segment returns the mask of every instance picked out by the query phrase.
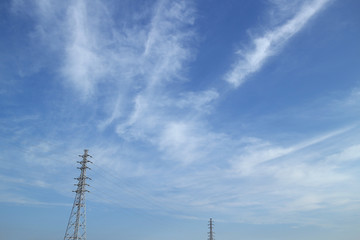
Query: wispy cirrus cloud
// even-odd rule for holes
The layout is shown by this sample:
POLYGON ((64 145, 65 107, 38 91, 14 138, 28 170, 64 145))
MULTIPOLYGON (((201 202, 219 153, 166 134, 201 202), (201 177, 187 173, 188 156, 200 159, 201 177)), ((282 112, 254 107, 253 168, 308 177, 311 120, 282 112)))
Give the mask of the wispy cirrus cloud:
MULTIPOLYGON (((174 149, 179 149, 179 141, 163 130, 163 126, 172 126, 179 123, 187 129, 195 130, 192 126, 205 114, 211 110, 211 104, 219 95, 215 89, 196 92, 192 91, 176 91, 179 84, 187 80, 185 74, 186 65, 194 58, 193 46, 196 41, 196 34, 194 26, 196 15, 192 1, 158 1, 148 5, 148 10, 138 14, 136 18, 117 19, 124 24, 118 24, 113 18, 111 9, 105 4, 99 1, 87 2, 80 0, 61 3, 53 1, 37 1, 31 4, 20 1, 13 1, 14 8, 24 9, 29 5, 36 9, 34 16, 38 30, 34 31, 33 36, 41 40, 50 52, 53 40, 58 43, 59 37, 62 41, 55 57, 59 58, 58 77, 67 86, 73 88, 84 102, 90 102, 94 104, 94 109, 100 111, 102 116, 96 119, 100 131, 115 126, 117 135, 125 139, 139 139, 152 142, 159 142, 163 144, 155 144, 160 149, 164 149, 162 138, 167 138, 170 145, 173 140, 174 149)), ((185 137, 194 140, 196 135, 201 135, 191 131, 185 137)))
POLYGON ((88 95, 92 95, 98 82, 106 79, 107 63, 102 55, 102 44, 99 29, 98 22, 91 23, 91 21, 98 21, 100 16, 90 17, 91 10, 84 1, 79 0, 73 2, 68 9, 67 14, 69 17, 66 24, 68 30, 65 48, 65 56, 66 56, 62 70, 65 78, 72 83, 77 90, 86 96, 88 95))
MULTIPOLYGON (((287 42, 297 33, 304 28, 305 25, 331 1, 328 0, 315 0, 311 1, 307 1, 301 6, 299 11, 295 12, 293 17, 278 26, 271 28, 267 30, 259 36, 251 38, 251 46, 239 49, 236 53, 239 57, 225 76, 225 80, 235 87, 241 86, 247 79, 250 75, 260 70, 263 65, 271 56, 276 55, 287 42)), ((298 2, 295 1, 297 4, 291 4, 291 1, 275 1, 280 7, 280 13, 289 12, 294 12, 294 8, 298 8, 298 2)), ((272 15, 276 18, 276 13, 272 15)), ((285 16, 281 16, 282 20, 285 16)))
MULTIPOLYGON (((119 195, 137 201, 142 204, 146 198, 151 198, 152 202, 144 203, 144 208, 169 212, 175 209, 183 213, 200 217, 204 213, 210 211, 231 221, 243 221, 255 223, 274 223, 285 222, 321 225, 329 222, 323 221, 320 217, 312 219, 311 223, 301 214, 310 211, 324 211, 330 208, 342 209, 345 204, 356 208, 356 194, 351 191, 356 177, 350 170, 344 167, 344 159, 358 159, 357 146, 348 145, 345 139, 354 137, 351 132, 358 132, 358 128, 350 127, 327 133, 293 145, 283 144, 278 144, 260 139, 234 139, 224 134, 217 134, 206 129, 194 125, 195 131, 190 125, 179 122, 175 122, 164 128, 163 142, 159 143, 163 146, 163 164, 159 165, 150 159, 136 163, 129 161, 129 165, 137 175, 136 180, 132 180, 131 188, 135 191, 124 193, 113 193, 109 198, 113 200, 113 204, 125 204, 115 198, 119 195), (248 163, 251 167, 249 172, 249 168, 237 163, 248 163), (175 160, 182 164, 168 162, 169 159, 175 160), (241 214, 233 214, 240 210, 241 214), (262 217, 264 212, 270 213, 262 217)), ((119 175, 119 180, 109 179, 111 189, 118 189, 120 180, 127 181, 120 176, 128 174, 123 162, 118 162, 119 169, 112 164, 111 169, 104 165, 106 171, 110 171, 119 175)), ((113 162, 108 155, 109 163, 113 162)))
POLYGON ((360 145, 356 144, 358 145, 353 145, 346 148, 340 152, 331 155, 326 158, 327 161, 347 162, 348 161, 358 161, 356 160, 360 159, 360 145))
POLYGON ((71 205, 72 204, 60 203, 54 203, 44 202, 29 198, 20 195, 14 194, 5 194, 7 195, 2 195, 0 198, 0 203, 9 203, 23 205, 43 206, 63 206, 70 207, 71 205))
POLYGON ((261 141, 255 144, 253 144, 243 149, 245 150, 243 154, 232 161, 234 165, 233 166, 239 174, 246 175, 251 175, 257 171, 257 166, 266 162, 278 159, 296 152, 311 146, 348 131, 355 126, 349 126, 349 127, 331 132, 313 139, 308 139, 307 141, 285 148, 281 147, 273 146, 269 143, 263 142, 261 141))
MULTIPOLYGON (((327 209, 356 201, 356 196, 349 189, 355 175, 347 168, 341 168, 343 164, 358 160, 358 145, 342 141, 350 128, 333 131, 315 138, 309 137, 302 141, 293 139, 288 143, 280 143, 270 137, 258 137, 257 132, 245 133, 233 127, 219 129, 210 121, 221 93, 216 89, 207 89, 200 91, 183 90, 181 84, 191 80, 186 78, 186 67, 193 59, 197 35, 195 27, 196 11, 190 1, 159 1, 149 4, 146 10, 133 18, 124 19, 112 16, 111 8, 104 2, 96 1, 89 2, 80 0, 62 2, 38 1, 38 25, 34 34, 51 48, 52 42, 61 35, 62 42, 57 50, 59 60, 58 79, 81 95, 83 104, 72 101, 67 108, 91 108, 88 112, 80 112, 73 115, 84 115, 84 119, 76 119, 65 111, 60 120, 68 118, 76 122, 72 132, 67 123, 61 126, 71 132, 68 137, 60 136, 63 144, 40 137, 34 140, 29 136, 39 129, 34 127, 26 136, 28 140, 22 158, 11 166, 26 164, 32 167, 36 176, 23 175, 38 187, 45 181, 62 193, 68 190, 70 197, 72 173, 63 174, 65 164, 75 162, 78 151, 86 143, 94 157, 95 163, 102 166, 103 171, 95 166, 89 174, 94 180, 94 200, 131 208, 154 209, 160 212, 176 211, 174 215, 184 214, 206 217, 210 211, 231 221, 260 223, 298 222, 307 224, 307 220, 302 215, 305 211, 327 209), (39 166, 52 167, 53 172, 42 171, 39 166), (84 124, 90 121, 87 117, 95 119, 90 126, 84 124), (63 157, 63 152, 72 152, 63 157)), ((298 1, 294 4, 284 0, 273 0, 282 14, 281 19, 289 19, 285 22, 273 21, 275 27, 254 40, 254 48, 244 49, 238 63, 229 73, 227 80, 236 86, 240 86, 251 73, 258 71, 270 56, 277 53, 286 42, 304 27, 308 21, 326 5, 328 0, 298 1), (305 3, 299 11, 295 8, 305 3)), ((23 184, 12 179, 0 179, 14 184, 23 184)), ((353 107, 359 95, 348 103, 353 107)), ((22 199, 19 192, 18 202, 31 203, 22 199)), ((51 129, 60 129, 57 124, 51 129)), ((277 114, 279 118, 284 118, 283 114, 277 114)))

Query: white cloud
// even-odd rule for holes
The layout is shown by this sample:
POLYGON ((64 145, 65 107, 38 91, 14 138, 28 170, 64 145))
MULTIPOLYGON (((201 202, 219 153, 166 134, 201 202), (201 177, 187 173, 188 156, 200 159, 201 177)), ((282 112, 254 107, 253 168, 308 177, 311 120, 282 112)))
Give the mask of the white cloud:
MULTIPOLYGON (((259 71, 268 58, 274 55, 297 33, 308 23, 310 19, 320 11, 330 0, 313 0, 313 1, 305 3, 295 15, 295 16, 282 25, 268 30, 261 36, 253 38, 251 47, 238 50, 237 53, 239 56, 237 62, 232 67, 230 71, 226 75, 224 79, 236 87, 238 87, 244 83, 249 75, 258 71, 259 71)), ((289 4, 287 0, 285 4, 289 4)))
POLYGON ((211 153, 214 153, 214 148, 218 147, 216 141, 220 142, 222 138, 220 134, 214 134, 203 128, 204 127, 193 122, 168 122, 164 127, 159 138, 159 144, 158 142, 159 149, 165 153, 165 158, 169 159, 173 159, 186 165, 192 163, 197 162, 207 162, 212 160, 211 153))
POLYGON ((205 113, 210 112, 211 108, 213 104, 212 103, 219 97, 219 93, 217 91, 213 90, 206 90, 208 91, 198 92, 189 92, 183 93, 181 97, 179 98, 175 104, 181 108, 192 108, 198 112, 201 113, 205 113))
MULTIPOLYGON (((160 165, 143 162, 143 171, 138 177, 137 188, 142 189, 147 189, 142 196, 137 201, 143 202, 143 197, 152 196, 153 200, 149 207, 156 210, 160 206, 166 212, 173 208, 186 214, 201 216, 201 212, 211 211, 232 220, 238 220, 234 213, 241 209, 241 216, 251 222, 258 222, 258 211, 251 212, 255 209, 272 213, 262 220, 262 223, 279 222, 285 216, 287 221, 306 224, 307 219, 300 216, 302 212, 335 207, 340 207, 356 200, 356 196, 349 191, 353 186, 353 176, 350 172, 338 169, 340 162, 334 163, 328 161, 328 156, 340 149, 349 149, 339 143, 349 131, 350 128, 344 128, 288 147, 280 146, 274 148, 274 144, 258 139, 251 139, 239 141, 220 134, 210 133, 209 129, 181 122, 172 122, 165 126, 160 145, 165 153, 164 157, 177 160, 180 164, 164 162, 160 165), (239 154, 245 152, 243 160, 255 161, 252 171, 247 172, 246 176, 239 173, 237 167, 232 162, 239 154), (328 153, 328 147, 333 150, 328 153), (148 184, 153 187, 147 188, 148 184)), ((137 199, 137 194, 133 193, 130 197, 137 199)))
POLYGON ((350 130, 353 126, 334 131, 312 139, 310 139, 301 143, 288 147, 273 146, 267 142, 263 142, 259 141, 255 144, 250 145, 244 148, 243 152, 240 156, 236 156, 232 161, 233 169, 242 175, 251 175, 258 171, 256 167, 260 164, 283 157, 290 154, 324 141, 330 138, 341 134, 345 132, 350 130))
POLYGON ((14 194, 4 194, 6 195, 1 195, 0 199, 0 203, 8 203, 25 205, 29 205, 46 206, 64 206, 69 207, 72 205, 70 204, 58 203, 54 203, 44 202, 29 198, 14 194))
POLYGON ((328 156, 327 160, 331 162, 338 162, 355 161, 360 160, 360 145, 354 145, 345 149, 338 153, 333 154, 329 156, 328 156))
POLYGON ((117 126, 117 133, 125 139, 132 140, 144 140, 149 142, 165 154, 164 158, 171 161, 172 160, 186 164, 202 159, 210 152, 211 144, 215 144, 215 139, 221 140, 221 134, 211 133, 202 121, 203 117, 211 111, 211 104, 217 98, 218 94, 213 91, 196 92, 191 92, 182 94, 177 98, 165 96, 143 95, 138 95, 135 100, 135 109, 126 121, 117 126))
MULTIPOLYGON (((238 129, 229 129, 226 135, 208 121, 214 112, 214 106, 221 93, 215 89, 196 91, 179 91, 177 86, 187 80, 184 70, 193 57, 191 41, 196 37, 193 27, 195 11, 186 1, 160 1, 138 16, 142 21, 120 19, 116 24, 109 15, 112 11, 99 2, 72 1, 67 8, 69 18, 65 25, 59 24, 62 33, 68 33, 62 49, 65 58, 62 64, 62 74, 69 78, 66 83, 80 91, 85 96, 97 98, 96 102, 86 99, 93 104, 94 112, 101 111, 97 118, 101 131, 80 124, 68 137, 59 137, 66 145, 44 141, 31 141, 19 162, 28 164, 36 174, 50 166, 51 172, 43 171, 40 176, 32 176, 31 184, 41 188, 46 179, 50 179, 48 183, 62 193, 66 190, 71 194, 72 173, 63 174, 64 163, 75 165, 78 150, 84 144, 90 144, 90 154, 94 155, 95 167, 88 173, 93 179, 92 200, 133 208, 152 209, 177 215, 193 215, 198 217, 209 212, 224 216, 228 219, 249 222, 307 222, 302 216, 294 217, 299 212, 324 208, 328 209, 358 199, 349 188, 355 176, 350 170, 338 168, 344 163, 356 160, 358 156, 358 145, 344 143, 342 135, 351 128, 342 129, 292 144, 278 144, 269 139, 250 137, 236 138, 237 134, 246 135, 238 129), (118 136, 109 133, 115 125, 118 136), (63 152, 73 153, 63 157, 63 152)), ((242 81, 234 80, 234 85, 239 84, 253 71, 257 71, 268 57, 273 54, 317 12, 325 5, 326 1, 312 1, 286 23, 254 40, 257 45, 253 51, 245 50, 243 58, 245 69, 241 71, 242 81)), ((42 22, 46 31, 50 30, 46 22, 42 22)), ((282 12, 289 11, 288 6, 283 6, 282 12)), ((28 175, 22 172, 24 178, 31 179, 28 175)), ((15 179, 6 179, 22 185, 15 179)), ((19 203, 27 200, 17 197, 19 203)))
POLYGON ((133 28, 113 29, 117 36, 114 43, 115 49, 119 49, 114 54, 111 61, 116 62, 120 70, 116 71, 119 77, 123 79, 121 84, 116 82, 114 86, 118 91, 116 94, 116 100, 110 99, 109 110, 110 116, 100 124, 101 129, 115 122, 117 125, 117 132, 121 133, 146 115, 149 119, 148 123, 143 122, 141 123, 149 127, 156 114, 161 114, 157 111, 153 112, 149 117, 146 112, 153 111, 161 105, 167 105, 174 100, 168 92, 168 85, 186 80, 184 76, 184 65, 193 59, 192 46, 195 34, 192 25, 194 22, 193 9, 187 1, 158 1, 153 8, 152 12, 148 16, 150 24, 148 25, 134 23, 130 24, 133 28))
POLYGON ((149 87, 161 81, 172 81, 181 76, 180 74, 183 70, 184 61, 190 60, 192 54, 189 50, 189 40, 191 41, 194 37, 194 31, 188 27, 194 25, 194 13, 192 8, 187 1, 158 1, 156 8, 155 8, 150 27, 144 46, 145 47, 143 55, 146 66, 145 73, 150 80, 149 87))
POLYGON ((6 182, 8 184, 21 184, 26 185, 43 188, 49 187, 49 184, 44 181, 36 179, 31 180, 27 179, 11 177, 3 175, 0 175, 0 179, 2 182, 6 182))
MULTIPOLYGON (((305 186, 311 188, 319 188, 326 186, 330 184, 337 184, 343 182, 350 181, 349 175, 341 173, 337 171, 335 166, 324 163, 322 158, 320 163, 307 163, 306 161, 302 162, 298 160, 291 163, 284 163, 270 166, 267 170, 269 174, 271 174, 282 183, 289 185, 305 186)), ((316 161, 316 159, 313 160, 316 161)))
POLYGON ((104 43, 104 29, 99 26, 102 21, 108 21, 107 25, 111 23, 107 17, 100 2, 94 1, 90 3, 82 0, 75 1, 71 1, 70 5, 67 11, 68 18, 66 24, 65 34, 67 35, 65 49, 65 58, 64 65, 62 70, 65 78, 73 84, 76 88, 81 93, 86 97, 94 94, 95 88, 100 81, 105 81, 109 74, 107 73, 113 65, 108 62, 108 56, 107 49, 103 47, 104 43))

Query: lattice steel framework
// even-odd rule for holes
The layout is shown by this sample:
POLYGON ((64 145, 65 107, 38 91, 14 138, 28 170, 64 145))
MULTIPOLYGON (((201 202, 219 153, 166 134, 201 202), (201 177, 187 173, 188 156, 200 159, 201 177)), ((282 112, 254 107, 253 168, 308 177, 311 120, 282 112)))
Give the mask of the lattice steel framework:
POLYGON ((78 178, 74 178, 79 182, 74 186, 77 186, 77 190, 72 192, 76 193, 71 213, 69 219, 65 235, 63 240, 86 240, 86 209, 85 192, 89 192, 86 188, 86 186, 90 186, 86 182, 87 179, 92 180, 86 176, 86 169, 90 169, 87 165, 87 163, 93 163, 86 159, 92 156, 88 155, 88 150, 85 149, 83 155, 79 155, 79 157, 82 157, 82 161, 78 161, 81 166, 77 168, 81 170, 80 176, 78 178))
POLYGON ((213 232, 214 226, 214 224, 212 218, 210 218, 208 226, 209 226, 208 239, 209 240, 215 240, 214 236, 215 232, 213 232))

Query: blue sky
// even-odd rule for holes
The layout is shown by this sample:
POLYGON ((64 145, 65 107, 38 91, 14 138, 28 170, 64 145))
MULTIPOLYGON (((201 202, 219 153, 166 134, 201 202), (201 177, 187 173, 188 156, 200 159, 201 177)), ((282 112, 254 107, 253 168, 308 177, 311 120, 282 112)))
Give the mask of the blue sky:
POLYGON ((80 175, 75 164, 85 147, 93 157, 90 193, 87 197, 88 239, 207 239, 207 220, 214 217, 217 240, 326 239, 356 240, 359 236, 360 198, 360 120, 360 47, 360 3, 355 0, 264 0, 134 1, 83 1, 6 0, 0 2, 0 164, 0 238, 8 240, 29 239, 63 239, 74 196, 74 177, 80 175))

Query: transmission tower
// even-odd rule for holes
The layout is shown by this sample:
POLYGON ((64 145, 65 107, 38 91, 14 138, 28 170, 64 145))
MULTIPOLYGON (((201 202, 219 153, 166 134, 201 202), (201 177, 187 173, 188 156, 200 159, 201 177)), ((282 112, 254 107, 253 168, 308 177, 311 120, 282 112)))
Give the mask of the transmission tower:
POLYGON ((83 160, 78 162, 81 166, 77 168, 81 170, 80 176, 78 178, 74 178, 79 182, 74 186, 77 186, 77 190, 72 192, 76 193, 71 213, 69 219, 65 235, 63 240, 86 240, 86 210, 85 193, 90 191, 86 190, 86 186, 90 186, 86 182, 87 179, 92 180, 86 176, 86 169, 90 169, 87 165, 87 163, 93 163, 86 158, 92 156, 88 155, 88 150, 85 149, 83 155, 79 155, 83 160))
POLYGON ((214 236, 212 236, 216 233, 214 231, 213 233, 214 225, 212 218, 210 218, 208 226, 209 226, 208 239, 209 240, 215 240, 214 236))

